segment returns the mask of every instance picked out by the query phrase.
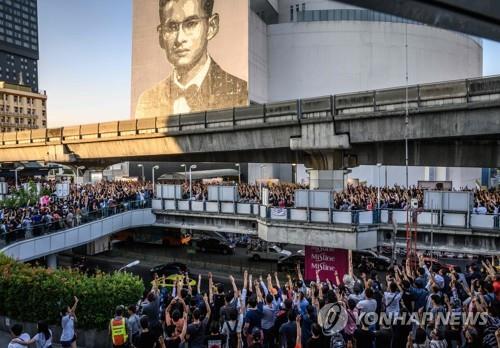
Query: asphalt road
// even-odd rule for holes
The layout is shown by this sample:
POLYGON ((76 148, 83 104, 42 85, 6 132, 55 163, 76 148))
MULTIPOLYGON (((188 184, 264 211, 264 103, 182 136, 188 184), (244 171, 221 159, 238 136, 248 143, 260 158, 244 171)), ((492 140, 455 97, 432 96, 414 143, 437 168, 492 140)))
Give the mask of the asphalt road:
MULTIPOLYGON (((139 276, 145 281, 147 286, 152 278, 150 271, 152 267, 171 262, 181 262, 187 264, 190 274, 196 276, 202 274, 202 289, 206 289, 208 284, 207 279, 208 272, 212 272, 214 281, 230 287, 229 275, 233 275, 239 287, 243 284, 242 276, 245 269, 256 278, 261 274, 264 278, 268 273, 272 274, 277 268, 276 263, 271 261, 254 261, 249 259, 245 248, 235 248, 235 255, 224 255, 216 253, 199 253, 188 247, 166 247, 159 245, 140 243, 123 243, 114 243, 113 250, 94 256, 87 256, 85 264, 87 268, 91 270, 98 269, 105 272, 112 272, 135 260, 139 260, 140 264, 126 270, 139 276)), ((60 256, 60 265, 69 267, 71 263, 71 257, 60 256)))

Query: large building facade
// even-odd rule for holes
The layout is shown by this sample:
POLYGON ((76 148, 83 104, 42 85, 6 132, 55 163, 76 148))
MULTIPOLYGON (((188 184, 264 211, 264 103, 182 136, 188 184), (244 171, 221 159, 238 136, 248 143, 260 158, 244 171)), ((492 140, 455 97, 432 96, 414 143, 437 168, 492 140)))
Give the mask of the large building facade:
POLYGON ((38 61, 39 57, 38 34, 37 0, 0 0, 0 131, 5 132, 47 127, 47 121, 47 97, 45 91, 38 91, 38 61))
POLYGON ((5 132, 25 130, 40 128, 46 128, 47 124, 47 96, 45 92, 34 92, 31 87, 25 85, 11 84, 0 81, 0 131, 5 132))
MULTIPOLYGON (((453 32, 329 0, 249 0, 248 23, 239 23, 248 26, 248 79, 248 103, 256 104, 399 86, 405 85, 407 75, 409 85, 482 76, 482 40, 461 33, 453 32)), ((164 59, 162 51, 155 52, 156 59, 147 58, 150 54, 143 49, 147 44, 158 45, 158 37, 152 34, 151 16, 145 16, 143 9, 152 3, 148 0, 134 0, 131 117, 133 117, 144 76, 157 71, 158 59, 164 59)), ((294 169, 285 170, 282 165, 267 164, 263 170, 261 164, 248 164, 248 181, 257 180, 261 177, 278 177, 287 182, 294 169)), ((352 173, 370 184, 376 184, 373 180, 375 169, 365 169, 352 173)), ((312 175, 306 173, 303 166, 297 166, 293 175, 296 181, 308 180, 312 175)), ((431 179, 436 170, 416 169, 414 177, 431 179)), ((394 182, 404 183, 404 168, 392 168, 394 182)), ((444 178, 441 169, 435 179, 447 179, 455 170, 447 170, 444 178)), ((478 169, 466 177, 475 178, 482 171, 478 169)), ((215 0, 215 4, 227 2, 231 0, 215 0)), ((221 29, 226 17, 221 16, 221 29)), ((231 42, 226 42, 227 49, 231 49, 231 42)), ((459 180, 458 185, 471 180, 459 180)))
POLYGON ((0 0, 0 81, 5 81, 8 83, 25 85, 31 87, 33 91, 38 91, 38 70, 37 63, 39 58, 38 37, 37 0, 0 0))

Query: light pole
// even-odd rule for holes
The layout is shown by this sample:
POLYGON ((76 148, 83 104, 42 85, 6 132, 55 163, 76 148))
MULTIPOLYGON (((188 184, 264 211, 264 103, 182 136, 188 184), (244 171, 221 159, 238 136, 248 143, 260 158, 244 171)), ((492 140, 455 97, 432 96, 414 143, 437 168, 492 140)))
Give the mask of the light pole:
POLYGON ((190 165, 189 170, 189 186, 190 196, 190 200, 192 200, 192 169, 196 169, 197 167, 197 165, 193 164, 194 165, 190 165))
POLYGON ((143 164, 137 164, 137 167, 141 168, 142 174, 142 180, 144 183, 145 179, 144 172, 144 168, 143 164))
POLYGON ((141 262, 138 260, 136 260, 122 267, 118 270, 118 272, 122 271, 124 269, 133 267, 139 264, 141 262))
POLYGON ((260 166, 260 177, 259 188, 259 192, 261 200, 262 203, 262 188, 263 172, 263 168, 264 168, 267 166, 262 164, 260 166))
POLYGON ((76 183, 78 186, 79 176, 79 170, 81 169, 85 169, 85 166, 77 166, 76 169, 76 183))
POLYGON ((378 179, 377 196, 377 210, 381 209, 380 208, 380 169, 382 165, 381 163, 377 163, 378 171, 378 179))
POLYGON ((19 166, 21 167, 18 167, 13 170, 15 173, 15 182, 16 190, 18 190, 18 171, 20 171, 24 169, 24 166, 19 166))
POLYGON ((292 163, 292 177, 293 183, 297 184, 297 170, 296 163, 292 163))
POLYGON ((238 184, 241 184, 241 170, 240 163, 236 163, 235 166, 238 167, 238 184))
POLYGON ((185 165, 184 163, 179 166, 183 168, 184 168, 184 172, 185 174, 184 179, 186 180, 184 180, 186 183, 187 177, 187 170, 186 163, 185 165))
POLYGON ((155 178, 155 170, 157 170, 160 168, 158 167, 160 166, 156 165, 152 167, 152 182, 153 188, 154 190, 155 178))

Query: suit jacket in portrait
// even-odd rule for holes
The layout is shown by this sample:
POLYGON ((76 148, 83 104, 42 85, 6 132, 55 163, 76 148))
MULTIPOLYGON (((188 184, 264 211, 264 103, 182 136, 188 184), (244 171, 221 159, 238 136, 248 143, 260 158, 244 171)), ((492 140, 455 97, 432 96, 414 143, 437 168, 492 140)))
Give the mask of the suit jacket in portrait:
POLYGON ((209 110, 229 108, 248 105, 248 93, 247 82, 232 75, 223 70, 216 62, 212 60, 207 74, 199 88, 195 85, 190 86, 186 91, 181 90, 174 82, 173 74, 141 94, 136 107, 135 118, 163 117, 174 114, 173 109, 174 101, 180 97, 185 97, 192 112, 197 112, 209 110))

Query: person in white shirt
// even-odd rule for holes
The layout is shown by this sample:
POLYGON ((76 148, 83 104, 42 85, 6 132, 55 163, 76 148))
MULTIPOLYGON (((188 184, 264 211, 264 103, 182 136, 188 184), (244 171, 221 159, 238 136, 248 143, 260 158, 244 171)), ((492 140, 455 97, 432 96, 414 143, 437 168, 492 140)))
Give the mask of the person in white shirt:
POLYGON ((390 282, 388 279, 388 286, 389 291, 384 292, 384 297, 385 311, 391 318, 399 315, 400 310, 400 306, 401 294, 398 290, 398 285, 394 282, 390 282))
POLYGON ((75 295, 74 299, 75 301, 73 307, 70 308, 69 306, 63 309, 62 314, 61 312, 62 317, 61 321, 62 331, 60 339, 61 346, 66 348, 67 347, 76 348, 76 336, 75 329, 74 325, 77 319, 75 313, 78 302, 78 299, 75 295))
POLYGON ((25 342, 30 340, 30 336, 26 333, 22 333, 24 327, 20 324, 15 324, 11 327, 10 332, 12 339, 8 345, 8 348, 24 348, 24 345, 23 345, 17 342, 25 342))
POLYGON ((48 328, 48 324, 43 321, 39 321, 37 327, 37 334, 30 339, 29 338, 21 340, 20 338, 14 339, 13 341, 23 346, 27 346, 31 344, 35 343, 36 348, 48 348, 52 347, 52 331, 48 328))

